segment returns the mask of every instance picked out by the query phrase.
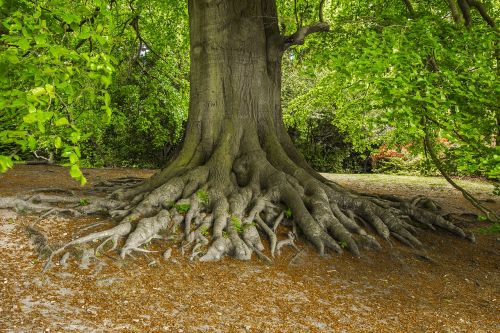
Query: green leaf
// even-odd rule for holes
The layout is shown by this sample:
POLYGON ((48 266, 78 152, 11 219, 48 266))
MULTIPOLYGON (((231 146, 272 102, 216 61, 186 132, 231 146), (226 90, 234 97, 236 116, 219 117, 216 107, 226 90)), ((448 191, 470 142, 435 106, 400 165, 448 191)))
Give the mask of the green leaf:
POLYGON ((109 88, 108 87, 112 82, 112 81, 111 77, 104 75, 102 76, 101 77, 101 81, 105 88, 109 88))
POLYGON ((60 137, 55 137, 54 142, 55 149, 56 148, 58 149, 61 148, 62 144, 62 141, 60 137))
POLYGON ((31 124, 37 122, 42 125, 53 117, 53 112, 51 112, 35 111, 37 112, 29 113, 23 117, 23 121, 26 123, 31 124))
POLYGON ((0 173, 3 173, 7 171, 8 169, 13 167, 13 162, 11 158, 7 156, 0 155, 0 173))
POLYGON ((56 58, 60 57, 61 56, 66 55, 68 52, 69 51, 65 48, 58 45, 53 45, 55 46, 51 46, 50 49, 51 54, 56 58))
POLYGON ((34 151, 36 148, 38 144, 36 140, 33 136, 29 136, 27 140, 28 142, 28 146, 31 151, 34 151))
POLYGON ((42 133, 45 133, 45 126, 43 122, 39 121, 37 123, 38 130, 42 133))
POLYGON ((15 51, 10 51, 13 49, 10 49, 8 50, 2 54, 2 57, 9 62, 13 64, 17 64, 21 61, 20 60, 17 55, 17 50, 15 51), (8 52, 9 51, 11 52, 8 52))
POLYGON ((36 44, 40 46, 45 46, 47 43, 46 36, 44 35, 38 35, 34 37, 36 44))
POLYGON ((47 93, 51 98, 55 98, 55 91, 54 86, 50 84, 46 84, 45 87, 45 89, 47 93))
POLYGON ((77 146, 75 146, 74 149, 74 151, 78 158, 81 158, 81 152, 79 147, 77 146))
POLYGON ((34 113, 30 113, 23 117, 23 121, 26 123, 30 124, 34 123, 38 121, 38 115, 35 111, 34 113))
POLYGON ((86 39, 90 37, 91 35, 91 31, 89 26, 85 25, 84 25, 81 30, 80 34, 78 36, 79 39, 86 39))
POLYGON ((77 165, 72 165, 70 168, 70 174, 72 178, 79 179, 82 175, 82 173, 80 169, 77 165))
POLYGON ((43 123, 49 121, 53 116, 53 112, 44 112, 40 111, 36 113, 40 114, 39 115, 39 121, 43 123))
POLYGON ((46 92, 45 88, 41 87, 37 87, 30 90, 30 91, 33 96, 38 97, 46 93, 46 92))
POLYGON ((69 122, 67 118, 66 117, 62 117, 58 119, 55 122, 55 126, 60 126, 69 125, 69 122))
POLYGON ((20 48, 23 51, 27 51, 30 47, 30 41, 25 38, 21 38, 17 43, 17 44, 20 48))
POLYGON ((72 152, 71 152, 69 156, 70 163, 74 165, 75 164, 77 163, 79 159, 76 153, 72 152))
POLYGON ((70 134, 70 138, 71 142, 73 142, 75 144, 79 142, 80 138, 80 132, 76 131, 75 131, 70 134))
POLYGON ((87 181, 85 177, 78 166, 76 165, 72 165, 70 169, 70 173, 71 177, 79 181, 80 181, 81 186, 84 186, 87 182, 87 181))

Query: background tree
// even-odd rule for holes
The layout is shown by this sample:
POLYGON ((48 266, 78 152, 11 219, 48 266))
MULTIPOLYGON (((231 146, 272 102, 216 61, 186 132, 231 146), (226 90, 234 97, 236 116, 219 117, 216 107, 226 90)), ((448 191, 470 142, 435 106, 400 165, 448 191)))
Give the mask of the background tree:
POLYGON ((188 91, 188 55, 187 14, 185 6, 174 2, 166 4, 158 2, 137 3, 97 1, 76 2, 60 1, 7 1, 3 5, 2 63, 6 70, 2 72, 2 101, 4 121, 0 141, 1 166, 3 170, 12 165, 12 159, 29 158, 29 151, 37 151, 40 157, 54 156, 55 160, 72 165, 72 175, 84 182, 79 166, 125 165, 158 166, 158 161, 165 161, 169 148, 182 137, 182 128, 187 115, 188 91), (168 43, 161 43, 162 34, 156 28, 160 22, 166 22, 162 27, 164 32, 176 37, 168 43), (45 84, 54 87, 56 99, 46 93, 45 84), (38 130, 38 123, 43 123, 49 132, 38 130), (64 119, 54 127, 55 120, 64 119), (187 27, 179 32, 179 25, 187 27), (39 94, 34 98, 30 90, 39 94))
POLYGON ((113 15, 115 22, 113 56, 117 61, 112 83, 109 89, 113 114, 110 124, 106 126, 98 122, 93 123, 93 135, 91 144, 86 146, 83 152, 87 164, 98 166, 107 165, 153 167, 162 167, 173 153, 183 134, 183 130, 187 116, 189 93, 189 45, 187 9, 183 2, 146 1, 142 2, 134 2, 117 3, 113 15), (165 42, 165 36, 170 36, 165 42))

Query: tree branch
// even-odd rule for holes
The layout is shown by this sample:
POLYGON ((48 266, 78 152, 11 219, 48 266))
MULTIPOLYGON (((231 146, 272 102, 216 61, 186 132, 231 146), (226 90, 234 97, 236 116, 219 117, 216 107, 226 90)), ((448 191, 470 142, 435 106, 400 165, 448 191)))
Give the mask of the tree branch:
POLYGON ((284 48, 286 49, 293 45, 303 45, 304 41, 307 36, 313 33, 321 32, 325 32, 329 31, 330 27, 328 23, 322 22, 317 22, 317 23, 299 28, 295 33, 289 36, 284 37, 284 48))
MULTIPOLYGON (((160 59, 166 63, 168 63, 168 62, 162 55, 158 54, 142 36, 140 31, 139 24, 139 16, 135 16, 130 23, 136 34, 136 36, 139 40, 139 42, 145 45, 150 52, 160 59)), ((139 49, 139 53, 141 49, 141 47, 140 46, 139 49)))
POLYGON ((446 171, 443 165, 439 159, 430 142, 430 137, 427 128, 424 124, 424 134, 425 132, 424 141, 424 146, 426 150, 429 154, 433 163, 441 174, 448 182, 451 185, 456 189, 460 191, 465 199, 469 201, 472 205, 485 214, 488 219, 493 222, 498 222, 499 218, 496 213, 491 210, 483 205, 474 197, 470 193, 453 181, 449 175, 446 171))
POLYGON ((326 22, 324 21, 323 10, 325 2, 325 0, 321 0, 319 4, 319 21, 322 22, 326 22))
POLYGON ((415 15, 415 11, 411 2, 409 1, 411 0, 403 0, 404 3, 407 9, 410 16, 411 17, 413 18, 415 15))
POLYGON ((453 19, 456 24, 462 24, 464 20, 462 14, 460 13, 455 0, 447 0, 448 5, 450 9, 453 19))
POLYGON ((299 20, 297 8, 297 0, 294 0, 294 15, 297 28, 300 28, 300 24, 301 25, 299 20))
POLYGON ((432 72, 439 72, 439 67, 434 56, 435 55, 429 55, 426 60, 427 64, 432 72))
POLYGON ((490 26, 494 28, 495 27, 495 23, 493 19, 489 16, 483 4, 478 1, 474 0, 467 0, 468 3, 470 7, 473 7, 477 9, 475 10, 478 10, 480 14, 487 23, 490 26))
POLYGON ((458 4, 462 12, 463 17, 465 21, 465 25, 466 27, 470 27, 471 24, 470 7, 467 0, 458 0, 458 4))

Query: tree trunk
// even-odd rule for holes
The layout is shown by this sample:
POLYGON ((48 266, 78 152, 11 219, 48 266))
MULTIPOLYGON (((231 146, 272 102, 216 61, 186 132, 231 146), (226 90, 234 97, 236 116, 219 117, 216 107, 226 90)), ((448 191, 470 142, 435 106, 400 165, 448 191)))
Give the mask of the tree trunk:
MULTIPOLYGON (((294 146, 283 125, 280 100, 281 72, 281 61, 286 39, 279 33, 275 0, 189 0, 191 46, 190 107, 185 139, 180 153, 166 168, 138 186, 114 191, 114 200, 100 204, 122 220, 115 228, 76 239, 53 253, 58 254, 68 246, 105 238, 115 244, 120 237, 127 237, 121 251, 122 258, 132 251, 144 251, 141 247, 162 232, 182 225, 184 244, 182 250, 191 246, 192 258, 200 256, 200 260, 217 260, 228 253, 239 259, 250 259, 252 253, 256 253, 263 260, 271 262, 261 241, 259 231, 269 237, 269 252, 272 257, 284 245, 292 245, 299 233, 312 243, 322 255, 327 248, 339 253, 346 247, 355 255, 359 255, 361 249, 380 249, 379 241, 368 233, 373 231, 386 241, 392 236, 408 246, 419 248, 423 246, 415 236, 416 228, 438 226, 466 238, 463 231, 441 217, 421 207, 430 202, 421 198, 408 202, 394 197, 376 198, 348 191, 327 180, 310 168, 294 146), (278 241, 277 229, 281 222, 292 228, 286 240, 278 241)), ((325 28, 322 23, 296 33, 296 39, 303 41, 305 34, 325 28)), ((91 206, 84 209, 91 211, 100 208, 91 206)))
POLYGON ((189 1, 190 16, 191 60, 190 82, 191 86, 190 106, 186 141, 199 143, 203 156, 197 158, 205 159, 210 157, 227 135, 232 139, 228 152, 233 159, 239 151, 255 149, 255 140, 269 131, 277 131, 280 120, 280 60, 283 43, 279 33, 274 5, 273 1, 189 1))

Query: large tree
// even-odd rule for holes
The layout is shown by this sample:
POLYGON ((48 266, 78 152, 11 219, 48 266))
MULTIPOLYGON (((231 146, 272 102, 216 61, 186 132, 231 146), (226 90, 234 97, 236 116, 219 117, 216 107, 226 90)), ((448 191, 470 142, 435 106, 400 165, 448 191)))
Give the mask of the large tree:
MULTIPOLYGON (((322 8, 325 2, 321 0, 314 8, 319 22, 308 25, 297 24, 296 32, 286 34, 279 23, 275 0, 189 0, 190 42, 190 100, 188 121, 183 145, 176 157, 162 170, 149 179, 114 191, 109 200, 97 200, 80 209, 88 213, 103 210, 120 220, 115 227, 76 239, 54 252, 52 256, 62 252, 68 247, 96 240, 104 240, 99 250, 110 240, 116 248, 119 239, 126 238, 120 251, 123 258, 132 251, 145 251, 140 247, 166 229, 175 230, 175 225, 182 225, 184 241, 194 246, 193 253, 203 261, 216 260, 227 254, 240 259, 250 259, 253 251, 265 260, 270 260, 261 241, 261 234, 269 238, 272 257, 278 244, 276 228, 285 218, 290 229, 288 243, 300 233, 322 254, 329 249, 339 253, 346 248, 357 257, 363 249, 377 249, 381 246, 372 233, 385 240, 392 237, 411 247, 422 248, 422 244, 415 236, 417 227, 445 229, 459 236, 473 240, 472 236, 428 209, 433 203, 420 198, 411 202, 392 196, 376 197, 348 190, 326 179, 311 168, 294 146, 283 124, 281 104, 281 63, 284 52, 295 45, 303 44, 309 34, 329 31, 329 25, 323 21, 322 8)), ((410 1, 404 1, 410 13, 414 14, 410 1)), ((467 24, 470 11, 463 10, 463 15, 467 24)), ((482 8, 477 1, 469 1, 471 6, 482 8)))

